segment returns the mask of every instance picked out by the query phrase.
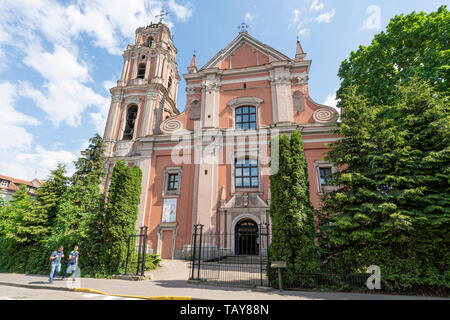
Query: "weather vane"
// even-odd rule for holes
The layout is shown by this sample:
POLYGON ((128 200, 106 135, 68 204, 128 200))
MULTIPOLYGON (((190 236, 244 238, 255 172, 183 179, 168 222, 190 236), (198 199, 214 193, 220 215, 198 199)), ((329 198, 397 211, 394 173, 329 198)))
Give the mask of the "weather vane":
POLYGON ((240 31, 241 32, 247 32, 247 29, 250 27, 244 22, 242 22, 238 27, 238 28, 240 31))
POLYGON ((169 13, 163 10, 162 9, 159 15, 156 15, 156 18, 159 18, 159 23, 161 23, 165 17, 165 16, 169 15, 167 14, 169 13))

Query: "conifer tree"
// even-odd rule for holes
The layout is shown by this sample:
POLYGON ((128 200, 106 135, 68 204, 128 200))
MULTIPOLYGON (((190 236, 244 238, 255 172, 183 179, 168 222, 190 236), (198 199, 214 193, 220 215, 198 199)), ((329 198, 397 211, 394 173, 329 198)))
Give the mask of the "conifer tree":
POLYGON ((35 242, 34 240, 36 236, 40 236, 46 232, 45 221, 39 216, 34 215, 33 208, 33 201, 31 197, 28 193, 27 185, 21 185, 17 191, 13 194, 12 199, 9 203, 9 205, 3 208, 3 214, 1 218, 2 230, 2 237, 9 239, 16 248, 27 246, 35 242))
POLYGON ((35 215, 40 216, 46 221, 45 225, 50 228, 53 226, 57 215, 59 203, 67 189, 69 184, 69 179, 66 175, 66 166, 58 162, 57 168, 51 171, 49 177, 36 192, 35 215))
POLYGON ((369 100, 356 94, 357 90, 347 90, 345 112, 342 116, 342 122, 335 132, 344 138, 333 145, 328 160, 342 168, 335 182, 340 188, 324 197, 324 211, 327 216, 323 221, 332 225, 323 225, 321 229, 331 250, 343 265, 354 270, 374 264, 381 266, 384 284, 403 290, 425 286, 448 286, 450 275, 448 271, 450 258, 449 254, 450 196, 449 182, 450 174, 450 109, 447 101, 434 93, 432 87, 416 78, 397 86, 394 92, 393 104, 373 106, 369 100))
POLYGON ((115 164, 108 193, 103 234, 104 252, 103 258, 104 264, 108 271, 113 273, 122 272, 125 262, 128 236, 132 235, 136 233, 136 226, 138 207, 140 200, 142 172, 138 166, 131 168, 122 161, 119 161, 115 164))
POLYGON ((271 194, 270 215, 272 223, 272 241, 269 251, 269 261, 287 261, 287 268, 283 274, 284 282, 291 283, 296 280, 296 273, 318 270, 318 260, 317 249, 314 245, 315 230, 313 216, 313 209, 309 197, 309 187, 307 171, 307 165, 304 154, 300 131, 294 131, 291 136, 277 136, 278 141, 272 140, 272 145, 278 142, 279 148, 278 166, 274 165, 275 158, 271 160, 271 168, 278 167, 278 171, 270 176, 271 186, 271 194))
POLYGON ((70 179, 72 184, 63 195, 58 208, 58 214, 52 232, 52 241, 48 244, 51 246, 56 246, 60 244, 71 247, 76 243, 82 253, 80 257, 80 266, 83 268, 82 273, 92 273, 100 269, 98 253, 101 252, 104 211, 104 196, 100 187, 104 174, 104 150, 102 138, 97 134, 89 140, 89 145, 85 150, 81 151, 81 155, 78 160, 74 162, 76 171, 70 179))

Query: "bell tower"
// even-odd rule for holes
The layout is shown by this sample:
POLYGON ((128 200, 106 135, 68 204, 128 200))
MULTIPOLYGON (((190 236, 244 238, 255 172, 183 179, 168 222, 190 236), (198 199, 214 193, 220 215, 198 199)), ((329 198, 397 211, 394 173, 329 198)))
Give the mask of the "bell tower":
POLYGON ((110 90, 112 97, 104 135, 106 157, 122 157, 132 154, 135 149, 135 142, 140 138, 161 133, 159 127, 165 119, 179 114, 176 104, 178 86, 180 79, 178 67, 176 61, 177 50, 173 43, 169 28, 161 22, 153 23, 145 27, 141 27, 136 30, 135 43, 128 45, 123 55, 124 61, 121 76, 116 85, 110 90))

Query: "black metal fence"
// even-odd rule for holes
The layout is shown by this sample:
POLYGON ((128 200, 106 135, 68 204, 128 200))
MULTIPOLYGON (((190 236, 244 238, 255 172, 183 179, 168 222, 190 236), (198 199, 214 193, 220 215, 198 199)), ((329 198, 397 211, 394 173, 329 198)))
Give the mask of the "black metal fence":
MULTIPOLYGON (((333 266, 321 266, 316 272, 296 272, 293 280, 287 280, 283 281, 283 289, 298 290, 327 291, 359 292, 371 293, 380 292, 379 290, 370 290, 367 285, 368 280, 372 273, 355 273, 343 271, 333 266)), ((275 281, 271 281, 272 286, 278 287, 277 282, 275 281)))
MULTIPOLYGON (((205 232, 202 224, 195 225, 192 236, 190 260, 191 264, 189 279, 202 281, 216 285, 243 287, 270 287, 279 288, 277 269, 269 267, 268 254, 268 249, 272 240, 269 225, 265 224, 260 225, 243 223, 232 233, 225 233, 205 232)), ((283 290, 307 290, 361 292, 379 293, 381 290, 370 290, 367 285, 369 277, 373 274, 363 271, 356 273, 328 264, 323 264, 314 272, 304 272, 297 270, 288 277, 289 269, 282 269, 283 279, 283 290)))
POLYGON ((190 257, 192 261, 190 275, 190 280, 199 280, 218 285, 245 287, 268 286, 269 282, 267 276, 268 250, 271 240, 270 229, 268 224, 262 224, 260 225, 251 225, 247 226, 243 225, 233 233, 224 233, 204 232, 203 225, 195 225, 192 237, 192 253, 190 257))
POLYGON ((145 260, 147 248, 148 234, 148 226, 142 226, 138 234, 128 236, 127 247, 127 255, 125 269, 125 274, 144 275, 145 271, 145 260))

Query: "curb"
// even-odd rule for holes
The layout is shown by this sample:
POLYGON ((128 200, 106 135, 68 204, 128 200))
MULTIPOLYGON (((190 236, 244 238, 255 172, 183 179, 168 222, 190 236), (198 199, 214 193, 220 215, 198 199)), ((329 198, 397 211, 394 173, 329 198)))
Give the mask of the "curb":
POLYGON ((190 296, 149 296, 151 297, 145 296, 128 295, 116 294, 111 294, 100 291, 95 289, 87 288, 76 288, 72 291, 78 292, 82 292, 99 294, 112 296, 127 297, 142 299, 153 300, 192 300, 190 296))
POLYGON ((112 296, 125 297, 141 299, 150 300, 194 300, 189 296, 140 296, 132 295, 112 294, 104 292, 99 290, 88 288, 76 288, 72 289, 70 288, 56 287, 52 287, 41 285, 34 285, 20 284, 14 283, 0 282, 0 285, 18 287, 32 289, 41 289, 54 290, 74 292, 79 292, 92 293, 112 296))
POLYGON ((74 291, 73 289, 60 287, 52 287, 41 285, 33 285, 21 284, 4 282, 0 282, 0 285, 7 286, 19 287, 23 288, 34 289, 47 289, 51 290, 68 291, 74 291))

